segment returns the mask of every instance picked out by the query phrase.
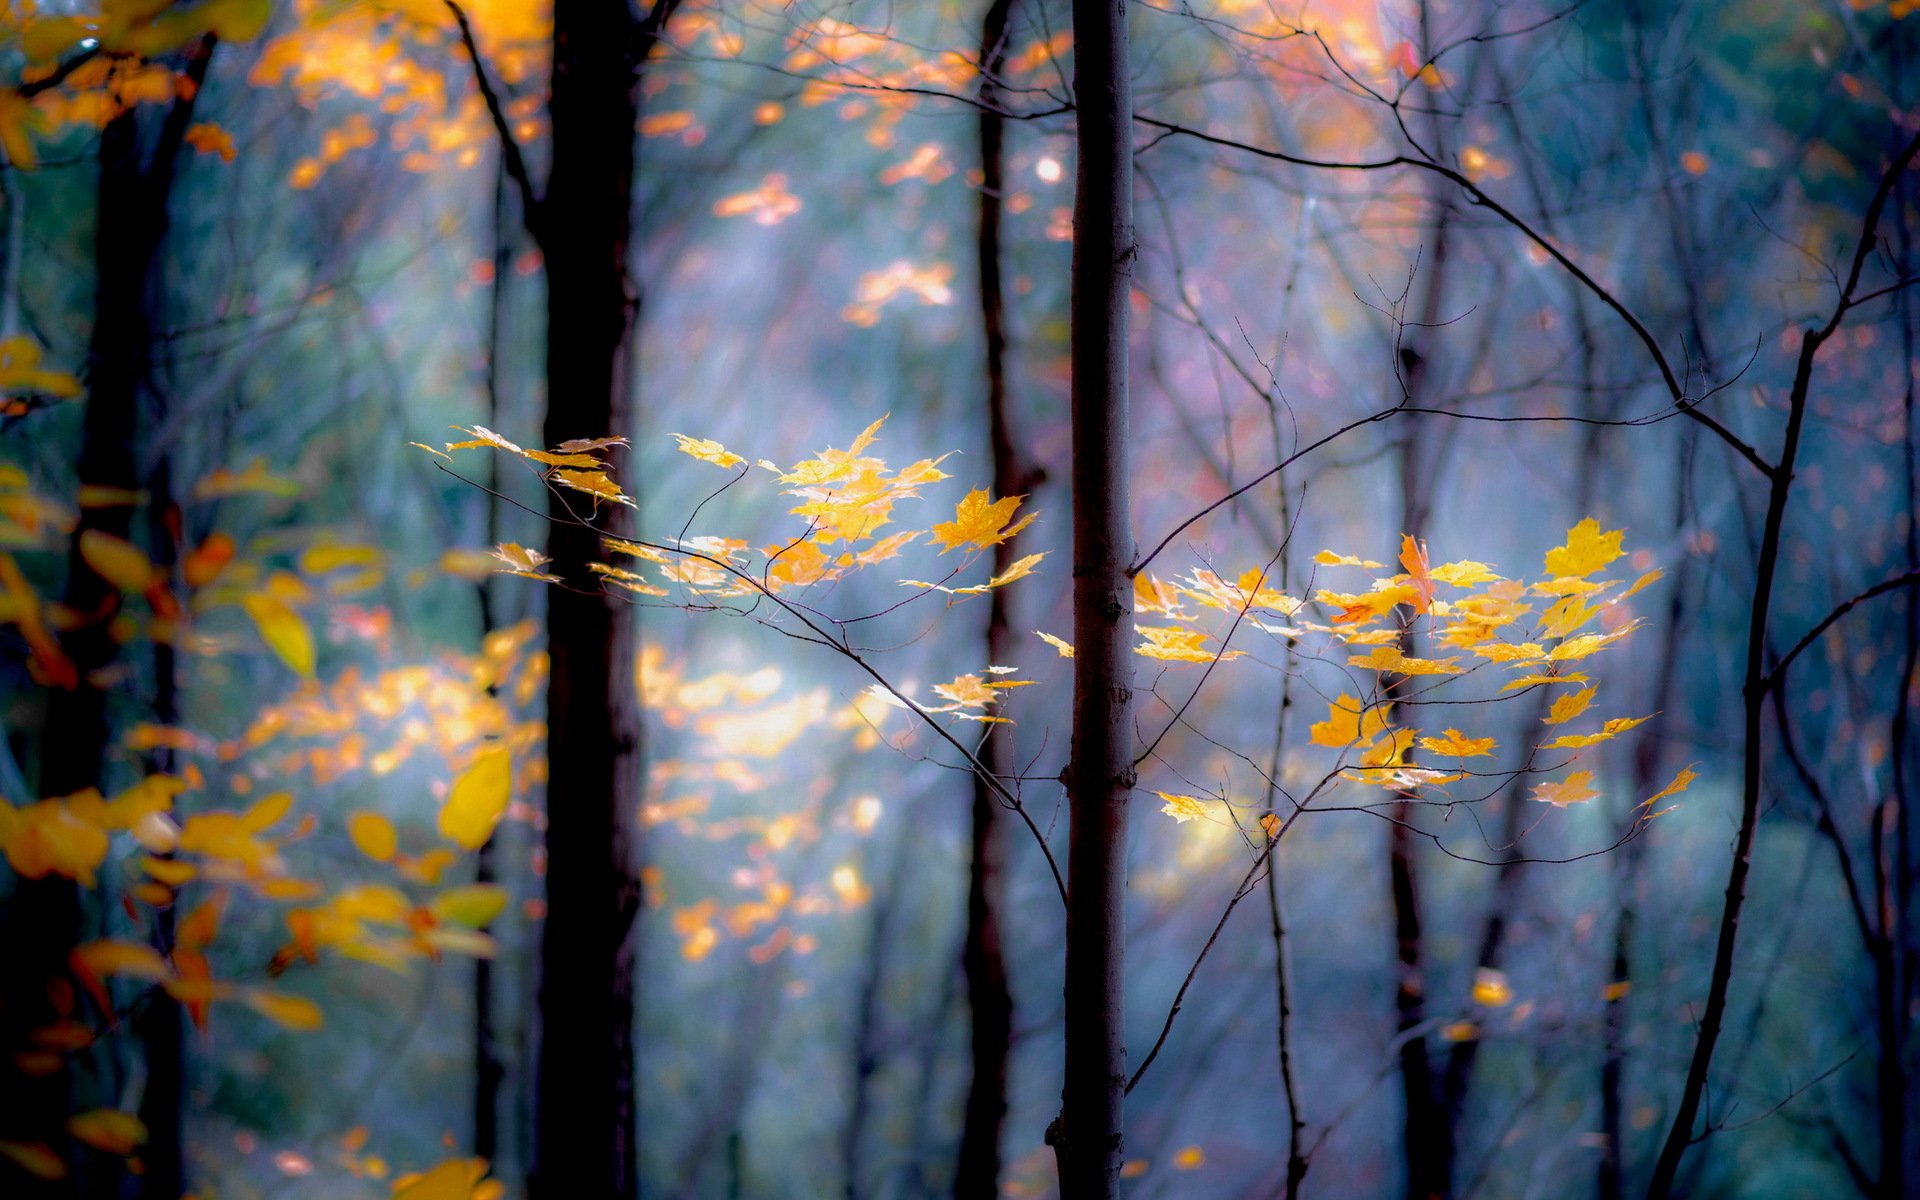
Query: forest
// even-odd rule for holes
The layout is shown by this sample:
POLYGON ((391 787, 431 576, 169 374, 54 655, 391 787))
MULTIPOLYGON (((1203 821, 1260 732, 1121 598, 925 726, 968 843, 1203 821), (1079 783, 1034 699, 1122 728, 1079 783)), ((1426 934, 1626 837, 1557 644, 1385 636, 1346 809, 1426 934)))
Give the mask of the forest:
POLYGON ((25 1200, 932 1200, 1474 1200, 1920 1195, 1920 823, 1906 820, 1920 747, 1920 1, 1857 0, 0 0, 0 1196, 25 1200))

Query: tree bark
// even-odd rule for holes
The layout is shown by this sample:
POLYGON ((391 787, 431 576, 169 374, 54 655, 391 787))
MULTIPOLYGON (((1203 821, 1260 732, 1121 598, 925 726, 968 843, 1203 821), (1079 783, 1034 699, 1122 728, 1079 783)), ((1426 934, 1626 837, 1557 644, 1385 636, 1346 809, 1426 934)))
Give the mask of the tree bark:
POLYGON ((1136 251, 1132 215, 1131 87, 1125 0, 1074 0, 1077 167, 1070 318, 1075 678, 1067 785, 1071 817, 1065 986, 1066 1037, 1063 1112, 1052 1133, 1064 1195, 1087 1200, 1116 1196, 1123 1141, 1122 1113, 1126 1073, 1123 1016, 1125 853, 1128 807, 1136 777, 1132 757, 1132 592, 1128 563, 1133 550, 1129 529, 1127 332, 1130 285, 1136 251))
POLYGON ((1914 136, 1894 158, 1869 205, 1851 267, 1828 321, 1803 333, 1788 402, 1788 413, 1779 455, 1769 470, 1768 504, 1758 553, 1749 617, 1748 644, 1743 678, 1742 803, 1709 985, 1692 1056, 1679 1100, 1649 1186, 1648 1200, 1663 1200, 1672 1193, 1682 1157, 1693 1141, 1714 1050, 1725 1017, 1736 944, 1760 809, 1763 764, 1762 720, 1772 680, 1767 661, 1769 618, 1791 492, 1818 351, 1841 327, 1851 307, 1887 201, 1904 172, 1920 154, 1920 135, 1914 136))
MULTIPOLYGON (((542 926, 535 1140, 529 1190, 536 1200, 592 1195, 616 1200, 637 1195, 634 927, 642 900, 637 875, 639 715, 631 677, 615 666, 633 661, 628 620, 586 576, 585 564, 600 558, 600 529, 614 527, 614 515, 603 511, 583 528, 584 507, 556 493, 550 497, 547 553, 573 586, 549 588, 546 628, 551 667, 548 689, 547 912, 542 926)), ((551 174, 535 230, 544 256, 548 289, 547 408, 543 435, 547 444, 612 433, 622 384, 623 350, 633 319, 628 264, 642 26, 627 0, 556 0, 551 96, 551 174)))
MULTIPOLYGON (((149 160, 143 156, 138 113, 130 106, 107 120, 99 142, 95 242, 96 288, 77 473, 79 486, 135 494, 142 485, 137 456, 141 400, 151 373, 151 295, 154 265, 169 225, 168 210, 179 153, 217 41, 208 35, 187 49, 181 71, 190 84, 163 117, 149 160)), ((124 601, 118 589, 87 565, 79 549, 89 531, 131 541, 135 514, 132 503, 82 504, 70 544, 62 601, 81 618, 60 640, 75 678, 54 682, 37 764, 40 797, 59 797, 102 785, 112 728, 98 674, 119 656, 110 628, 124 601)), ((9 907, 8 944, 15 948, 6 1004, 10 1035, 53 1019, 44 985, 67 972, 66 956, 81 935, 82 901, 78 887, 66 879, 19 880, 9 907)), ((148 1088, 140 1100, 141 1117, 149 1123, 151 1171, 143 1184, 147 1195, 169 1187, 173 1197, 183 1192, 180 1123, 182 1063, 179 1008, 164 992, 154 988, 136 1026, 147 1061, 148 1088)), ((5 1080, 5 1121, 11 1135, 60 1147, 67 1143, 62 1123, 72 1110, 73 1084, 67 1069, 43 1077, 5 1080)), ((171 648, 157 645, 155 709, 163 713, 173 707, 171 648)), ((124 1176, 118 1167, 99 1160, 85 1182, 93 1195, 118 1194, 124 1176)), ((159 544, 167 514, 160 512, 154 526, 156 559, 170 562, 170 547, 159 544)), ((76 1179, 24 1186, 70 1195, 76 1179)))
MULTIPOLYGON (((1003 845, 998 798, 978 774, 972 777, 971 828, 966 932, 962 956, 971 1022, 971 1071, 954 1184, 955 1200, 991 1200, 999 1194, 1001 1134, 1006 1111, 1013 1006, 1004 956, 1000 918, 1003 845)), ((992 0, 983 21, 980 57, 982 72, 978 126, 981 172, 976 249, 987 384, 986 404, 996 498, 1027 491, 1032 474, 1015 449, 1008 413, 1001 235, 1005 119, 996 109, 998 75, 1003 67, 1012 0, 992 0)), ((985 638, 987 663, 1007 663, 1011 650, 1010 605, 1004 588, 991 592, 985 638)), ((987 770, 1002 777, 1011 773, 1009 740, 989 733, 979 754, 987 770)), ((992 573, 1004 573, 1015 559, 1015 538, 994 545, 992 573)))

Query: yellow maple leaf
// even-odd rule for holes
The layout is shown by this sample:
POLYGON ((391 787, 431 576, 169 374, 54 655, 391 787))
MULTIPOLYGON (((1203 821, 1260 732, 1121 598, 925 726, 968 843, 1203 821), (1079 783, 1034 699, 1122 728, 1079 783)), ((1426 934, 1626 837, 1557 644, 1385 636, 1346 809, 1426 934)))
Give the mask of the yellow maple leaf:
POLYGON ((1054 648, 1060 657, 1072 659, 1074 655, 1074 647, 1069 643, 1055 636, 1042 631, 1034 630, 1035 635, 1054 648))
POLYGON ((507 809, 511 791, 511 754, 505 747, 494 747, 482 751, 455 781, 438 815, 438 829, 442 836, 466 850, 477 850, 489 839, 507 809))
POLYGON ((362 810, 351 815, 348 820, 348 832, 351 841, 362 854, 376 862, 389 862, 397 851, 397 834, 390 820, 377 812, 362 810))
POLYGON ((504 911, 509 899, 506 889, 499 884, 478 883, 448 888, 435 897, 428 910, 440 921, 475 929, 488 925, 504 911))
POLYGON ((1244 652, 1235 650, 1208 650, 1205 646, 1208 637, 1200 631, 1177 627, 1136 626, 1136 631, 1147 640, 1135 647, 1135 653, 1146 657, 1169 661, 1208 663, 1218 659, 1223 661, 1241 657, 1244 652))
POLYGON ((108 1154, 130 1156, 148 1140, 148 1130, 142 1121, 132 1113, 110 1109, 97 1109, 76 1114, 68 1119, 66 1126, 69 1133, 75 1140, 108 1154))
POLYGON ((1581 521, 1569 530, 1566 543, 1546 553, 1544 563, 1546 575, 1556 578, 1565 577, 1581 578, 1599 571, 1623 555, 1621 546, 1624 530, 1602 531, 1597 520, 1590 517, 1581 521))
POLYGON ((1591 787, 1593 771, 1574 771, 1563 780, 1555 782, 1542 782, 1535 785, 1530 799, 1562 808, 1597 798, 1599 793, 1591 787))
POLYGON ((1012 496, 993 501, 985 489, 975 489, 960 501, 953 521, 934 525, 929 533, 946 551, 958 548, 984 549, 1013 537, 1033 521, 1038 514, 1030 513, 1016 521, 1012 518, 1025 496, 1012 496))
POLYGON ((743 456, 727 451, 720 442, 710 439, 698 439, 675 433, 673 437, 677 440, 679 450, 692 457, 726 469, 731 469, 746 462, 743 456))
POLYGON ((1327 721, 1312 724, 1309 730, 1310 740, 1313 744, 1336 749, 1365 746, 1371 743, 1385 727, 1388 718, 1382 706, 1365 706, 1355 697, 1343 693, 1329 705, 1327 721))
POLYGON ((78 548, 83 559, 97 574, 120 590, 137 594, 143 592, 155 582, 155 568, 145 553, 128 541, 96 529, 87 529, 80 534, 78 548))
POLYGON ((1580 715, 1589 707, 1597 690, 1596 686, 1589 686, 1574 693, 1562 696, 1554 700, 1550 706, 1549 715, 1542 719, 1544 724, 1559 725, 1580 715))
POLYGON ((1681 769, 1670 783, 1643 802, 1640 807, 1649 808, 1658 801, 1685 791, 1699 774, 1690 767, 1681 769))
POLYGON ((1488 564, 1472 560, 1461 560, 1433 567, 1429 573, 1432 579, 1455 586, 1465 587, 1485 582, 1499 581, 1502 577, 1495 573, 1488 564))
POLYGON ((1447 728, 1439 738, 1421 738, 1419 744, 1423 749, 1438 755, 1463 758, 1490 755, 1497 745, 1497 740, 1492 737, 1474 739, 1466 737, 1459 729, 1447 728))
POLYGON ((1390 646, 1376 646, 1366 655, 1349 656, 1349 665, 1377 671, 1397 673, 1403 675, 1447 675, 1462 673, 1462 668, 1454 665, 1454 658, 1439 660, 1405 656, 1398 648, 1390 646))
POLYGON ((551 481, 572 490, 581 492, 600 500, 636 507, 633 500, 624 494, 616 484, 602 471, 594 471, 565 468, 555 468, 547 475, 551 481))
POLYGON ((1313 557, 1312 561, 1320 565, 1339 566, 1355 566, 1370 569, 1377 569, 1383 566, 1381 562, 1360 559, 1356 556, 1339 554, 1329 549, 1324 549, 1313 557))
POLYGON ((1159 796, 1165 803, 1161 811, 1173 817, 1177 823, 1184 823, 1190 820, 1207 817, 1207 810, 1203 801, 1193 796, 1155 791, 1155 795, 1159 796))
POLYGON ((305 620, 278 596, 256 591, 241 598, 241 604, 268 646, 288 666, 303 678, 311 678, 315 673, 316 651, 312 634, 305 620))
MULTIPOLYGON (((1557 674, 1549 672, 1534 672, 1517 678, 1503 686, 1502 691, 1507 691, 1534 686, 1567 683, 1586 683, 1590 679, 1587 675, 1576 672, 1557 674)), ((1526 667, 1529 663, 1520 663, 1519 666, 1526 667)))

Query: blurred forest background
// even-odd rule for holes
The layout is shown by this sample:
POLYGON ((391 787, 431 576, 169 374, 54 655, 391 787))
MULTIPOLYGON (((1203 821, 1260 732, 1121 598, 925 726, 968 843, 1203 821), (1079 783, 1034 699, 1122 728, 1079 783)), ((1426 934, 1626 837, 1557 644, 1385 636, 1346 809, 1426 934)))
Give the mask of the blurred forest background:
MULTIPOLYGON (((1077 175, 1075 14, 1066 0, 463 0, 12 0, 0 5, 0 937, 0 1195, 110 1197, 880 1197, 1101 1195, 1055 1175, 1063 1048, 1092 1013, 1062 1001, 1070 706, 1074 535, 1069 278, 1077 175)), ((1125 855, 1126 1133, 1107 1169, 1131 1197, 1906 1196, 1916 1183, 1916 745, 1920 337, 1920 17, 1912 0, 1146 0, 1130 5, 1133 164, 1127 457, 1139 650, 1127 725, 1139 777, 1125 855)))

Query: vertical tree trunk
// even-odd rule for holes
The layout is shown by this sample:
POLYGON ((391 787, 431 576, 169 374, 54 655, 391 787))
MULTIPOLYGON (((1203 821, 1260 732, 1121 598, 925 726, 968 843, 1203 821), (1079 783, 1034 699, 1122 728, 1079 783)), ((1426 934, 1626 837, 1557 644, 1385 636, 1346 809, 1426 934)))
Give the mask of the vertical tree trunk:
POLYGON ((1920 154, 1919 134, 1894 157, 1870 203, 1849 273, 1827 323, 1803 330, 1779 453, 1769 472, 1768 504, 1756 561, 1743 680, 1742 803, 1709 984, 1688 1072, 1649 1185, 1648 1200, 1663 1200, 1673 1192, 1682 1157, 1693 1142, 1716 1043, 1725 1019, 1736 945, 1759 816, 1763 777, 1762 719, 1772 678, 1768 662, 1769 620, 1786 518, 1818 351, 1840 329, 1853 302, 1865 264, 1874 247, 1881 215, 1901 176, 1920 154))
MULTIPOLYGON (((114 115, 103 128, 99 148, 95 244, 96 291, 77 473, 79 485, 132 494, 142 486, 136 454, 141 399, 151 368, 150 288, 155 261, 168 227, 168 206, 181 143, 216 43, 209 35, 188 49, 183 73, 191 84, 164 117, 149 161, 143 161, 138 115, 131 107, 114 115)), ((119 651, 109 631, 124 597, 89 567, 80 553, 81 539, 91 532, 131 541, 134 513, 131 503, 82 504, 72 538, 62 599, 81 619, 62 635, 62 647, 77 673, 71 685, 52 688, 39 759, 39 796, 58 797, 101 785, 111 733, 106 694, 97 684, 97 673, 112 664, 119 651)), ((44 985, 66 972, 66 955, 80 935, 82 903, 77 888, 66 879, 20 880, 13 896, 8 944, 14 947, 7 1002, 9 1026, 31 1027, 51 1019, 44 985)), ((156 989, 139 1024, 150 1084, 139 1105, 154 1134, 152 1186, 171 1186, 171 1196, 181 1195, 180 1115, 181 1043, 178 1006, 156 989)), ((6 1080, 8 1128, 57 1147, 66 1140, 62 1124, 72 1108, 72 1081, 64 1070, 38 1079, 6 1080)), ((173 706, 170 651, 157 646, 157 711, 173 706)), ((121 1172, 102 1160, 87 1181, 92 1194, 117 1194, 121 1172)), ((51 1195, 66 1192, 72 1183, 46 1185, 51 1195)), ((155 543, 163 562, 169 548, 155 543)))
POLYGON ((1129 528, 1127 340, 1129 292, 1136 250, 1132 217, 1132 103, 1125 0, 1074 0, 1077 165, 1070 319, 1075 673, 1068 786, 1071 819, 1065 983, 1066 1041, 1063 1111, 1053 1133, 1063 1195, 1089 1200, 1115 1196, 1122 1155, 1122 1111, 1126 1077, 1123 1014, 1125 851, 1129 801, 1136 777, 1132 758, 1131 687, 1132 593, 1128 566, 1133 549, 1129 528))
MULTIPOLYGON (((473 1051, 474 1055, 473 1154, 492 1162, 499 1157, 499 1094, 504 1075, 495 1034, 493 961, 485 956, 473 959, 473 1051)), ((506 219, 508 181, 504 166, 497 163, 493 207, 493 275, 490 287, 484 373, 489 428, 502 429, 498 367, 505 300, 505 282, 512 249, 506 219)), ((488 455, 487 491, 481 496, 485 507, 485 544, 493 545, 500 541, 497 456, 488 455)), ((476 588, 482 639, 499 627, 491 575, 477 582, 476 588)), ((475 852, 476 883, 494 882, 497 837, 491 837, 475 852)))
MULTIPOLYGON (((548 589, 547 635, 551 669, 548 691, 547 912, 542 926, 536 1136, 529 1194, 541 1200, 591 1196, 617 1199, 637 1195, 633 930, 641 902, 635 862, 639 792, 637 699, 627 670, 633 650, 619 608, 585 577, 584 565, 600 557, 599 531, 575 524, 578 505, 554 495, 547 551, 573 586, 548 589)), ((555 0, 551 94, 551 173, 538 228, 548 284, 546 444, 608 434, 614 426, 624 345, 632 321, 628 260, 642 28, 627 0, 555 0)), ((611 513, 594 523, 611 528, 611 513)))
MULTIPOLYGON (((972 780, 971 829, 966 930, 963 957, 971 1024, 971 1071, 954 1184, 955 1200, 992 1200, 999 1195, 1000 1141, 1007 1103, 1007 1077, 1013 1013, 999 922, 1003 841, 999 818, 999 800, 977 774, 972 780)), ((992 0, 983 21, 980 57, 982 72, 978 125, 981 171, 977 233, 978 281, 985 350, 989 436, 996 498, 1028 490, 1031 474, 1016 452, 1007 411, 1005 323, 1001 268, 1001 226, 1004 179, 1004 118, 997 110, 997 78, 1003 67, 1012 0, 992 0)), ((1010 654, 1009 602, 1004 588, 991 592, 985 640, 987 663, 1006 663, 1010 654)), ((980 753, 984 766, 996 775, 1010 775, 1010 742, 990 732, 980 753)), ((1003 573, 1014 562, 1014 538, 995 545, 992 572, 1003 573)))

